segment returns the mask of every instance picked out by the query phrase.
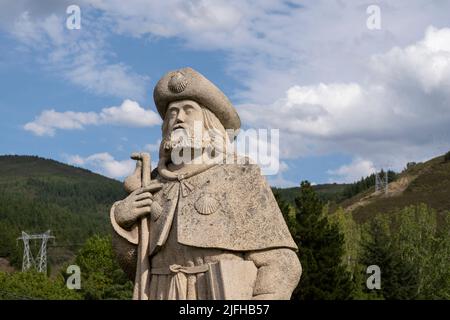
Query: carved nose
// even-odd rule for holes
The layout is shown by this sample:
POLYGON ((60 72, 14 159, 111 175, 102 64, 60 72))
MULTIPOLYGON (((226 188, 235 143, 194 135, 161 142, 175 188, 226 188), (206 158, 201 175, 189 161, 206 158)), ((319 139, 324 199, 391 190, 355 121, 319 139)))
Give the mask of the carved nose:
POLYGON ((179 123, 184 123, 185 121, 185 112, 184 114, 183 110, 180 110, 177 115, 176 121, 177 125, 179 123))

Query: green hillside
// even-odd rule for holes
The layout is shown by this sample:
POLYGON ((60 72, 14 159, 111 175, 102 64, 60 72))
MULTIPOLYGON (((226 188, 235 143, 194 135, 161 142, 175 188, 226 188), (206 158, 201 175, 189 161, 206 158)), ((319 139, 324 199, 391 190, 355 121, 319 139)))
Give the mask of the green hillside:
POLYGON ((352 212, 356 221, 361 222, 366 221, 378 213, 382 212, 387 213, 396 211, 410 205, 416 205, 423 203, 434 209, 438 212, 443 212, 450 209, 450 160, 448 156, 440 156, 426 162, 417 164, 412 164, 397 176, 396 180, 390 183, 388 187, 388 193, 382 192, 375 193, 374 187, 370 189, 342 202, 339 205, 346 209, 346 211, 352 212))
MULTIPOLYGON (((410 205, 424 204, 440 213, 450 209, 450 152, 423 163, 410 163, 404 171, 399 174, 388 170, 389 180, 388 193, 380 192, 375 193, 375 178, 373 174, 354 183, 348 184, 324 184, 312 186, 314 190, 321 199, 330 206, 330 213, 334 212, 340 207, 353 214, 355 221, 362 223, 380 213, 387 213, 396 211, 410 205)), ((300 193, 300 187, 291 188, 273 188, 274 192, 278 193, 283 200, 293 205, 295 197, 300 193)))
MULTIPOLYGON (((49 229, 56 238, 54 243, 49 244, 49 260, 51 265, 58 265, 65 262, 73 256, 75 251, 86 239, 94 234, 105 234, 109 232, 108 214, 111 204, 125 195, 121 183, 86 170, 74 167, 52 160, 31 156, 0 156, 0 257, 6 257, 15 267, 20 267, 22 256, 22 245, 15 240, 23 230, 29 233, 42 233, 49 229)), ((38 247, 31 246, 33 250, 37 251, 38 247)))

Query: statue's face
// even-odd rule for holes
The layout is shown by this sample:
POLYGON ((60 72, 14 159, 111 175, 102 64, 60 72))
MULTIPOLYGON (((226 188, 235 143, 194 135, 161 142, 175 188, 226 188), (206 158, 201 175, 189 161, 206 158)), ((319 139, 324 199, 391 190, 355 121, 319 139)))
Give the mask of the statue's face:
POLYGON ((194 125, 196 121, 203 123, 203 115, 201 106, 196 102, 192 100, 181 100, 170 103, 167 110, 165 121, 167 121, 167 128, 170 133, 180 128, 183 128, 191 132, 195 131, 194 130, 194 125))
POLYGON ((169 104, 165 118, 164 131, 164 139, 170 143, 164 147, 167 149, 179 149, 192 148, 197 149, 202 148, 203 142, 203 133, 204 129, 203 122, 203 116, 202 107, 197 102, 190 100, 179 100, 181 101, 176 101, 169 104))
POLYGON ((207 109, 203 107, 193 100, 180 100, 169 104, 164 120, 163 127, 163 138, 161 144, 162 149, 165 153, 170 152, 172 163, 179 164, 182 162, 191 161, 191 155, 198 160, 198 155, 205 153, 209 160, 223 153, 226 148, 225 130, 215 115, 207 109))

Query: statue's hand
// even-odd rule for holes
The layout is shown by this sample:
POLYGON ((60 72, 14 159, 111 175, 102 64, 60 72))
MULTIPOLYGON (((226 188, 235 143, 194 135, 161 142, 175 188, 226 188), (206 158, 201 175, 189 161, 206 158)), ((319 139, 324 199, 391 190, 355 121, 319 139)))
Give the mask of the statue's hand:
POLYGON ((120 202, 115 209, 114 214, 116 221, 122 228, 129 229, 136 223, 138 219, 147 215, 151 213, 151 209, 153 201, 153 196, 150 191, 155 191, 155 185, 138 189, 133 192, 126 198, 120 202))

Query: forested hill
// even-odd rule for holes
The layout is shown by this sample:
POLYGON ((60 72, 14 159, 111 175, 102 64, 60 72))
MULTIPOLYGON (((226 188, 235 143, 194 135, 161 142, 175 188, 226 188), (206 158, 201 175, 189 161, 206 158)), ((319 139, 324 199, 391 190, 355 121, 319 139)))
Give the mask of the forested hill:
MULTIPOLYGON (((313 186, 314 190, 322 201, 329 204, 331 213, 342 207, 347 212, 352 213, 356 221, 362 223, 370 219, 379 213, 387 213, 396 211, 407 206, 425 204, 441 213, 450 210, 450 151, 444 155, 439 156, 422 163, 409 162, 402 172, 398 173, 391 171, 387 172, 389 182, 387 191, 375 192, 375 175, 373 174, 350 184, 326 184, 313 186)), ((283 189, 273 188, 275 193, 279 194, 282 199, 294 206, 294 198, 300 193, 300 187, 283 189)))
POLYGON ((32 156, 0 156, 0 257, 7 257, 16 267, 21 265, 22 246, 16 240, 22 230, 31 233, 42 233, 49 229, 56 238, 54 243, 49 246, 49 259, 58 264, 67 260, 86 239, 94 234, 106 234, 109 230, 109 209, 114 201, 125 196, 121 182, 88 171, 51 160, 32 156))
MULTIPOLYGON (((313 185, 312 187, 319 197, 319 198, 325 202, 331 201, 332 202, 339 202, 346 197, 345 196, 346 191, 355 184, 330 183, 328 184, 321 184, 313 185)), ((272 189, 274 193, 279 193, 282 199, 288 202, 292 205, 294 205, 294 200, 298 195, 300 191, 300 187, 280 188, 273 187, 272 189)), ((300 181, 298 184, 300 185, 300 181)))
POLYGON ((450 151, 447 154, 434 158, 422 163, 409 163, 405 169, 396 176, 395 180, 389 183, 387 192, 374 192, 373 187, 360 193, 349 199, 344 201, 339 204, 348 212, 352 212, 356 221, 363 222, 370 219, 378 213, 383 212, 387 213, 396 211, 406 206, 415 205, 423 203, 441 213, 450 211, 450 151))

